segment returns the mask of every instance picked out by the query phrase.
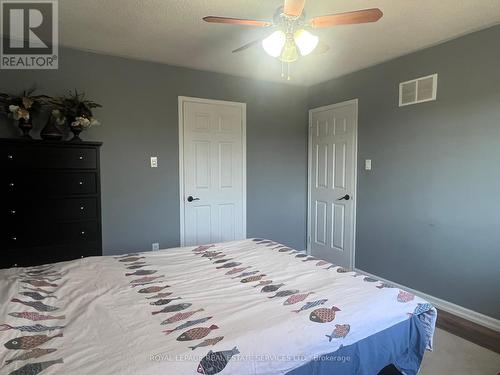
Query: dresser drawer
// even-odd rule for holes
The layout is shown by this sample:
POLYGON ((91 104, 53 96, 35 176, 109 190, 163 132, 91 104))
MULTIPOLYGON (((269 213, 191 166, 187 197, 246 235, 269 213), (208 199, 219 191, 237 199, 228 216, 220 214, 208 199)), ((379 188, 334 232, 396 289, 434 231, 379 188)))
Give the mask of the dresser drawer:
POLYGON ((66 245, 42 246, 25 249, 23 251, 15 250, 8 250, 2 251, 2 257, 0 257, 0 268, 25 267, 72 260, 92 256, 100 256, 102 252, 98 242, 89 242, 81 245, 66 245))
POLYGON ((87 222, 59 223, 48 222, 40 224, 39 223, 30 225, 18 226, 8 225, 0 229, 0 242, 1 248, 6 250, 11 249, 28 248, 37 246, 71 244, 84 244, 90 242, 100 241, 100 230, 98 221, 85 221, 87 222))
POLYGON ((75 147, 65 147, 43 146, 28 147, 16 145, 7 145, 2 147, 0 154, 0 168, 11 169, 28 169, 32 168, 55 169, 97 169, 97 152, 95 148, 75 147))
POLYGON ((45 195, 49 196, 66 195, 72 195, 97 194, 97 174, 89 172, 68 173, 40 172, 27 173, 23 174, 4 172, 0 177, 0 192, 8 196, 15 196, 20 195, 29 197, 45 195))
POLYGON ((5 223, 10 222, 19 225, 23 223, 30 224, 47 221, 89 220, 98 218, 98 202, 97 198, 78 198, 56 199, 43 199, 33 200, 29 199, 16 199, 0 202, 0 216, 5 223))

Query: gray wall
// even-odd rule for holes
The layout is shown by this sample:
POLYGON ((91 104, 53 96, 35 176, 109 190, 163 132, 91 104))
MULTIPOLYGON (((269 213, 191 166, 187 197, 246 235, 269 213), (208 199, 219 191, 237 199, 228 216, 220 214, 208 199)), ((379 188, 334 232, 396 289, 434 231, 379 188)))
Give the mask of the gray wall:
MULTIPOLYGON (((89 97, 103 104, 104 108, 95 112, 103 124, 82 135, 85 140, 103 140, 102 157, 102 189, 103 245, 106 254, 114 254, 141 249, 150 250, 152 242, 159 242, 162 248, 179 246, 178 95, 244 102, 247 104, 247 235, 272 238, 300 249, 305 249, 307 169, 306 155, 307 117, 307 89, 287 85, 259 82, 241 78, 101 55, 66 49, 62 49, 58 71, 0 71, 0 92, 16 92, 36 84, 40 92, 52 95, 61 95, 74 88, 87 93, 89 97), (148 164, 151 155, 159 156, 159 169, 151 169, 148 164)), ((0 124, 0 136, 17 136, 17 130, 3 120, 0 124)))
POLYGON ((356 267, 499 319, 500 317, 500 46, 500 26, 492 28, 361 71, 311 88, 309 102, 311 108, 359 97, 359 157, 356 267), (398 83, 432 73, 439 73, 438 101, 398 108, 398 83), (369 172, 363 170, 363 161, 367 158, 373 159, 373 170, 369 172))

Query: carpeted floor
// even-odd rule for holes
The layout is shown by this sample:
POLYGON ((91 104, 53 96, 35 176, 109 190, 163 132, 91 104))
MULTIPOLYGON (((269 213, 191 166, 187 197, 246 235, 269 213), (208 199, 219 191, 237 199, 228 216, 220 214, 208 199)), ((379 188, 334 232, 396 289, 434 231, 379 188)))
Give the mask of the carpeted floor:
POLYGON ((440 329, 436 329, 434 340, 434 348, 433 352, 426 352, 419 375, 495 375, 500 374, 500 355, 440 329))

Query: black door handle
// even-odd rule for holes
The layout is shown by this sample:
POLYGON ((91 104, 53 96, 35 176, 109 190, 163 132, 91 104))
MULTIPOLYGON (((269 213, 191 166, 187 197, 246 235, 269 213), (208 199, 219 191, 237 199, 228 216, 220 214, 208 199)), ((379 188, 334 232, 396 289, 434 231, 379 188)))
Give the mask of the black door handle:
POLYGON ((192 202, 197 200, 201 200, 199 198, 195 198, 192 196, 188 196, 187 200, 188 202, 192 202))
POLYGON ((350 198, 350 195, 346 194, 346 195, 342 197, 337 199, 338 201, 342 200, 346 200, 346 201, 350 200, 351 196, 350 198))

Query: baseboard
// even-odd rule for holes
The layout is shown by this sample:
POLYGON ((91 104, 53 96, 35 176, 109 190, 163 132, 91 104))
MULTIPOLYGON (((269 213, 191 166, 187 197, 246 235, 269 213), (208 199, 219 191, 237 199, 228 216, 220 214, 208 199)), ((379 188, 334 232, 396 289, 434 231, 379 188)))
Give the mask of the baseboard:
POLYGON ((452 303, 430 295, 408 287, 380 277, 360 269, 354 268, 356 270, 383 282, 385 282, 409 291, 418 296, 424 299, 439 309, 447 312, 485 327, 497 332, 500 332, 500 320, 488 316, 452 303))

